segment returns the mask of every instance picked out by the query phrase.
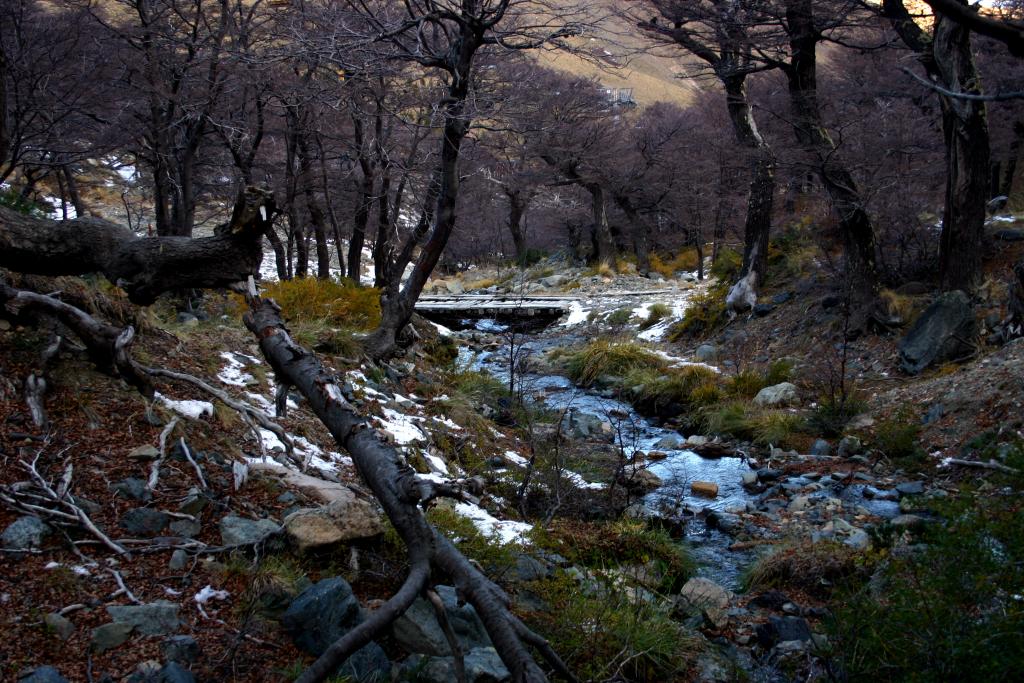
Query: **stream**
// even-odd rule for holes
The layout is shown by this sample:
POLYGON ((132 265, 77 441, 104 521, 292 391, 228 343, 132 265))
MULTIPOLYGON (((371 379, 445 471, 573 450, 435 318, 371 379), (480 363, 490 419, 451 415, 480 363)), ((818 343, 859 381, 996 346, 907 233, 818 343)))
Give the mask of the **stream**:
MULTIPOLYGON (((707 512, 741 512, 753 506, 756 499, 741 486, 742 473, 750 470, 745 461, 738 457, 707 459, 682 446, 683 439, 678 432, 656 426, 639 414, 628 404, 575 385, 567 378, 557 375, 531 373, 527 371, 517 378, 527 397, 551 409, 595 416, 612 423, 616 434, 614 443, 629 456, 635 451, 664 453, 666 458, 648 463, 647 468, 663 480, 663 485, 645 496, 642 501, 646 507, 662 516, 685 521, 685 539, 698 566, 697 574, 733 590, 738 589, 742 572, 753 558, 753 551, 733 551, 728 548, 734 541, 730 536, 705 524, 707 512), (714 482, 720 487, 715 499, 692 495, 689 485, 694 481, 714 482)), ((508 346, 504 349, 473 352, 463 346, 459 360, 460 366, 487 373, 507 383, 509 376, 508 346)), ((539 332, 520 344, 525 354, 538 355, 556 347, 572 348, 586 343, 587 339, 556 328, 549 332, 539 332)), ((472 325, 476 330, 490 333, 501 332, 502 326, 491 320, 481 320, 472 325)))

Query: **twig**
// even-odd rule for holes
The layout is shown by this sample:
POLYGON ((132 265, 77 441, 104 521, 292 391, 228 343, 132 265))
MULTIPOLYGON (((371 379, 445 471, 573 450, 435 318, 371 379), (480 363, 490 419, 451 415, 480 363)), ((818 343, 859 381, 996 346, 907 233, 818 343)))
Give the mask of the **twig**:
POLYGON ((113 576, 121 592, 134 604, 142 604, 140 600, 136 597, 126 585, 121 575, 118 571, 111 569, 107 569, 113 576))
POLYGON ((988 462, 976 461, 972 461, 960 459, 949 459, 944 461, 945 464, 999 471, 1012 474, 1018 474, 1020 470, 1002 464, 990 459, 988 462))
POLYGON ((180 444, 186 458, 195 470, 196 474, 202 488, 207 489, 208 487, 201 469, 197 462, 194 459, 183 437, 180 440, 180 444))
POLYGON ((910 76, 920 84, 944 96, 959 99, 973 101, 1002 101, 1020 99, 1024 99, 1024 91, 1008 92, 1002 92, 988 95, 977 93, 971 93, 954 91, 943 87, 936 83, 926 80, 906 67, 901 67, 901 70, 910 76))
POLYGON ((437 620, 443 632, 451 650, 457 683, 466 683, 464 656, 461 646, 448 618, 444 603, 438 593, 431 587, 426 587, 424 593, 433 607, 437 620))
POLYGON ((159 479, 161 465, 166 456, 166 445, 167 439, 179 421, 178 417, 173 417, 167 424, 162 431, 159 438, 159 456, 153 463, 146 486, 146 490, 152 492, 155 488, 159 479))

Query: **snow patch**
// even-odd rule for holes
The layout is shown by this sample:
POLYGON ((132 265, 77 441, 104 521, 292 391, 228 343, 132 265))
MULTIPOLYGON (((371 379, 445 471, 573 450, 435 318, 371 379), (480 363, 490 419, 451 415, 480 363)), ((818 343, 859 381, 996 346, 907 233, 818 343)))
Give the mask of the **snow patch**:
POLYGON ((468 518, 481 533, 489 537, 494 537, 496 541, 503 545, 517 542, 521 543, 525 541, 524 535, 534 527, 529 523, 506 520, 499 520, 479 506, 464 502, 456 503, 455 511, 464 517, 468 518))
POLYGON ((388 408, 383 408, 384 417, 375 417, 382 429, 391 435, 397 444, 406 445, 416 441, 426 441, 426 437, 422 430, 415 423, 415 418, 388 408))
POLYGON ((243 387, 255 381, 254 377, 250 374, 244 371, 245 364, 238 360, 234 353, 223 351, 219 354, 228 364, 218 373, 217 377, 222 383, 230 385, 243 387))
POLYGON ((564 327, 577 325, 586 322, 591 311, 583 308, 582 304, 577 301, 572 301, 569 306, 568 317, 559 325, 564 327))
POLYGON ((214 416, 214 407, 212 403, 207 401, 193 400, 180 400, 170 399, 156 391, 155 397, 161 404, 174 411, 188 418, 197 420, 204 415, 214 416))

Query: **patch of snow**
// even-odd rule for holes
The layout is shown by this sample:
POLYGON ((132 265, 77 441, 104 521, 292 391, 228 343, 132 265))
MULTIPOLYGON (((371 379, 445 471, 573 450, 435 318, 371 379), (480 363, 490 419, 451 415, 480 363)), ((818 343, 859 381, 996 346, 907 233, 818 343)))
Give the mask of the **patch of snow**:
POLYGON ((424 451, 423 456, 430 466, 435 472, 447 475, 449 473, 447 464, 443 458, 424 451))
POLYGON ((521 467, 526 467, 529 463, 528 459, 511 450, 507 450, 504 455, 505 459, 514 464, 521 467))
POLYGON ((406 445, 415 441, 426 441, 426 437, 423 432, 415 423, 415 418, 388 408, 383 408, 384 416, 376 418, 383 430, 392 435, 397 444, 406 445))
POLYGON ((174 411, 188 418, 197 420, 204 415, 214 416, 214 407, 212 403, 207 401, 193 400, 181 400, 169 399, 156 391, 155 397, 161 404, 174 411))
POLYGON ((524 536, 534 527, 529 523, 506 520, 499 520, 479 506, 464 502, 456 503, 455 511, 470 520, 478 530, 486 536, 492 537, 501 544, 520 543, 525 542, 524 536))
POLYGON ((208 584, 202 590, 195 594, 193 598, 197 605, 198 609, 205 619, 210 617, 204 610, 205 605, 212 600, 227 600, 231 596, 229 592, 222 590, 215 590, 208 584))
POLYGON ((268 412, 275 410, 274 404, 268 399, 265 396, 251 392, 245 392, 246 397, 259 407, 268 412))
POLYGON ((576 301, 572 301, 569 307, 569 311, 566 319, 561 322, 560 326, 564 327, 577 325, 586 322, 591 311, 584 309, 580 302, 576 301))
POLYGON ((451 329, 444 326, 438 323, 431 321, 427 321, 436 328, 439 333, 444 336, 451 336, 453 333, 451 329))
POLYGON ((255 381, 252 375, 244 371, 245 364, 238 360, 234 353, 223 351, 219 354, 228 364, 218 373, 217 377, 222 383, 234 386, 245 386, 255 381))
POLYGON ((702 362, 691 361, 672 355, 660 350, 655 350, 654 353, 664 359, 671 363, 670 367, 677 368, 696 366, 704 367, 718 373, 722 372, 719 368, 702 362))
POLYGON ((563 470, 563 476, 571 482, 577 489, 589 489, 598 490, 606 488, 606 484, 598 482, 587 482, 580 474, 567 470, 563 470))
POLYGON ((451 429, 456 430, 462 430, 462 427, 455 423, 449 418, 443 417, 435 416, 431 419, 451 429))
POLYGON ((1013 223, 1017 222, 1016 216, 1008 215, 996 215, 989 218, 989 222, 995 223, 996 222, 1009 223, 1013 223))

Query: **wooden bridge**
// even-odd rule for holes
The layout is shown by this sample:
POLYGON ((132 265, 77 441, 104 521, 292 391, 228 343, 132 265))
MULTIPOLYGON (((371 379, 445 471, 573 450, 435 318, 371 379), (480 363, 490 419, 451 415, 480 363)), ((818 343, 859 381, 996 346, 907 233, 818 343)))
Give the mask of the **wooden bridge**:
POLYGON ((461 327, 460 322, 467 319, 492 319, 501 323, 532 326, 547 326, 570 310, 572 303, 580 301, 579 297, 565 296, 494 294, 479 295, 465 294, 461 295, 422 295, 416 303, 415 311, 427 318, 448 326, 461 327))

